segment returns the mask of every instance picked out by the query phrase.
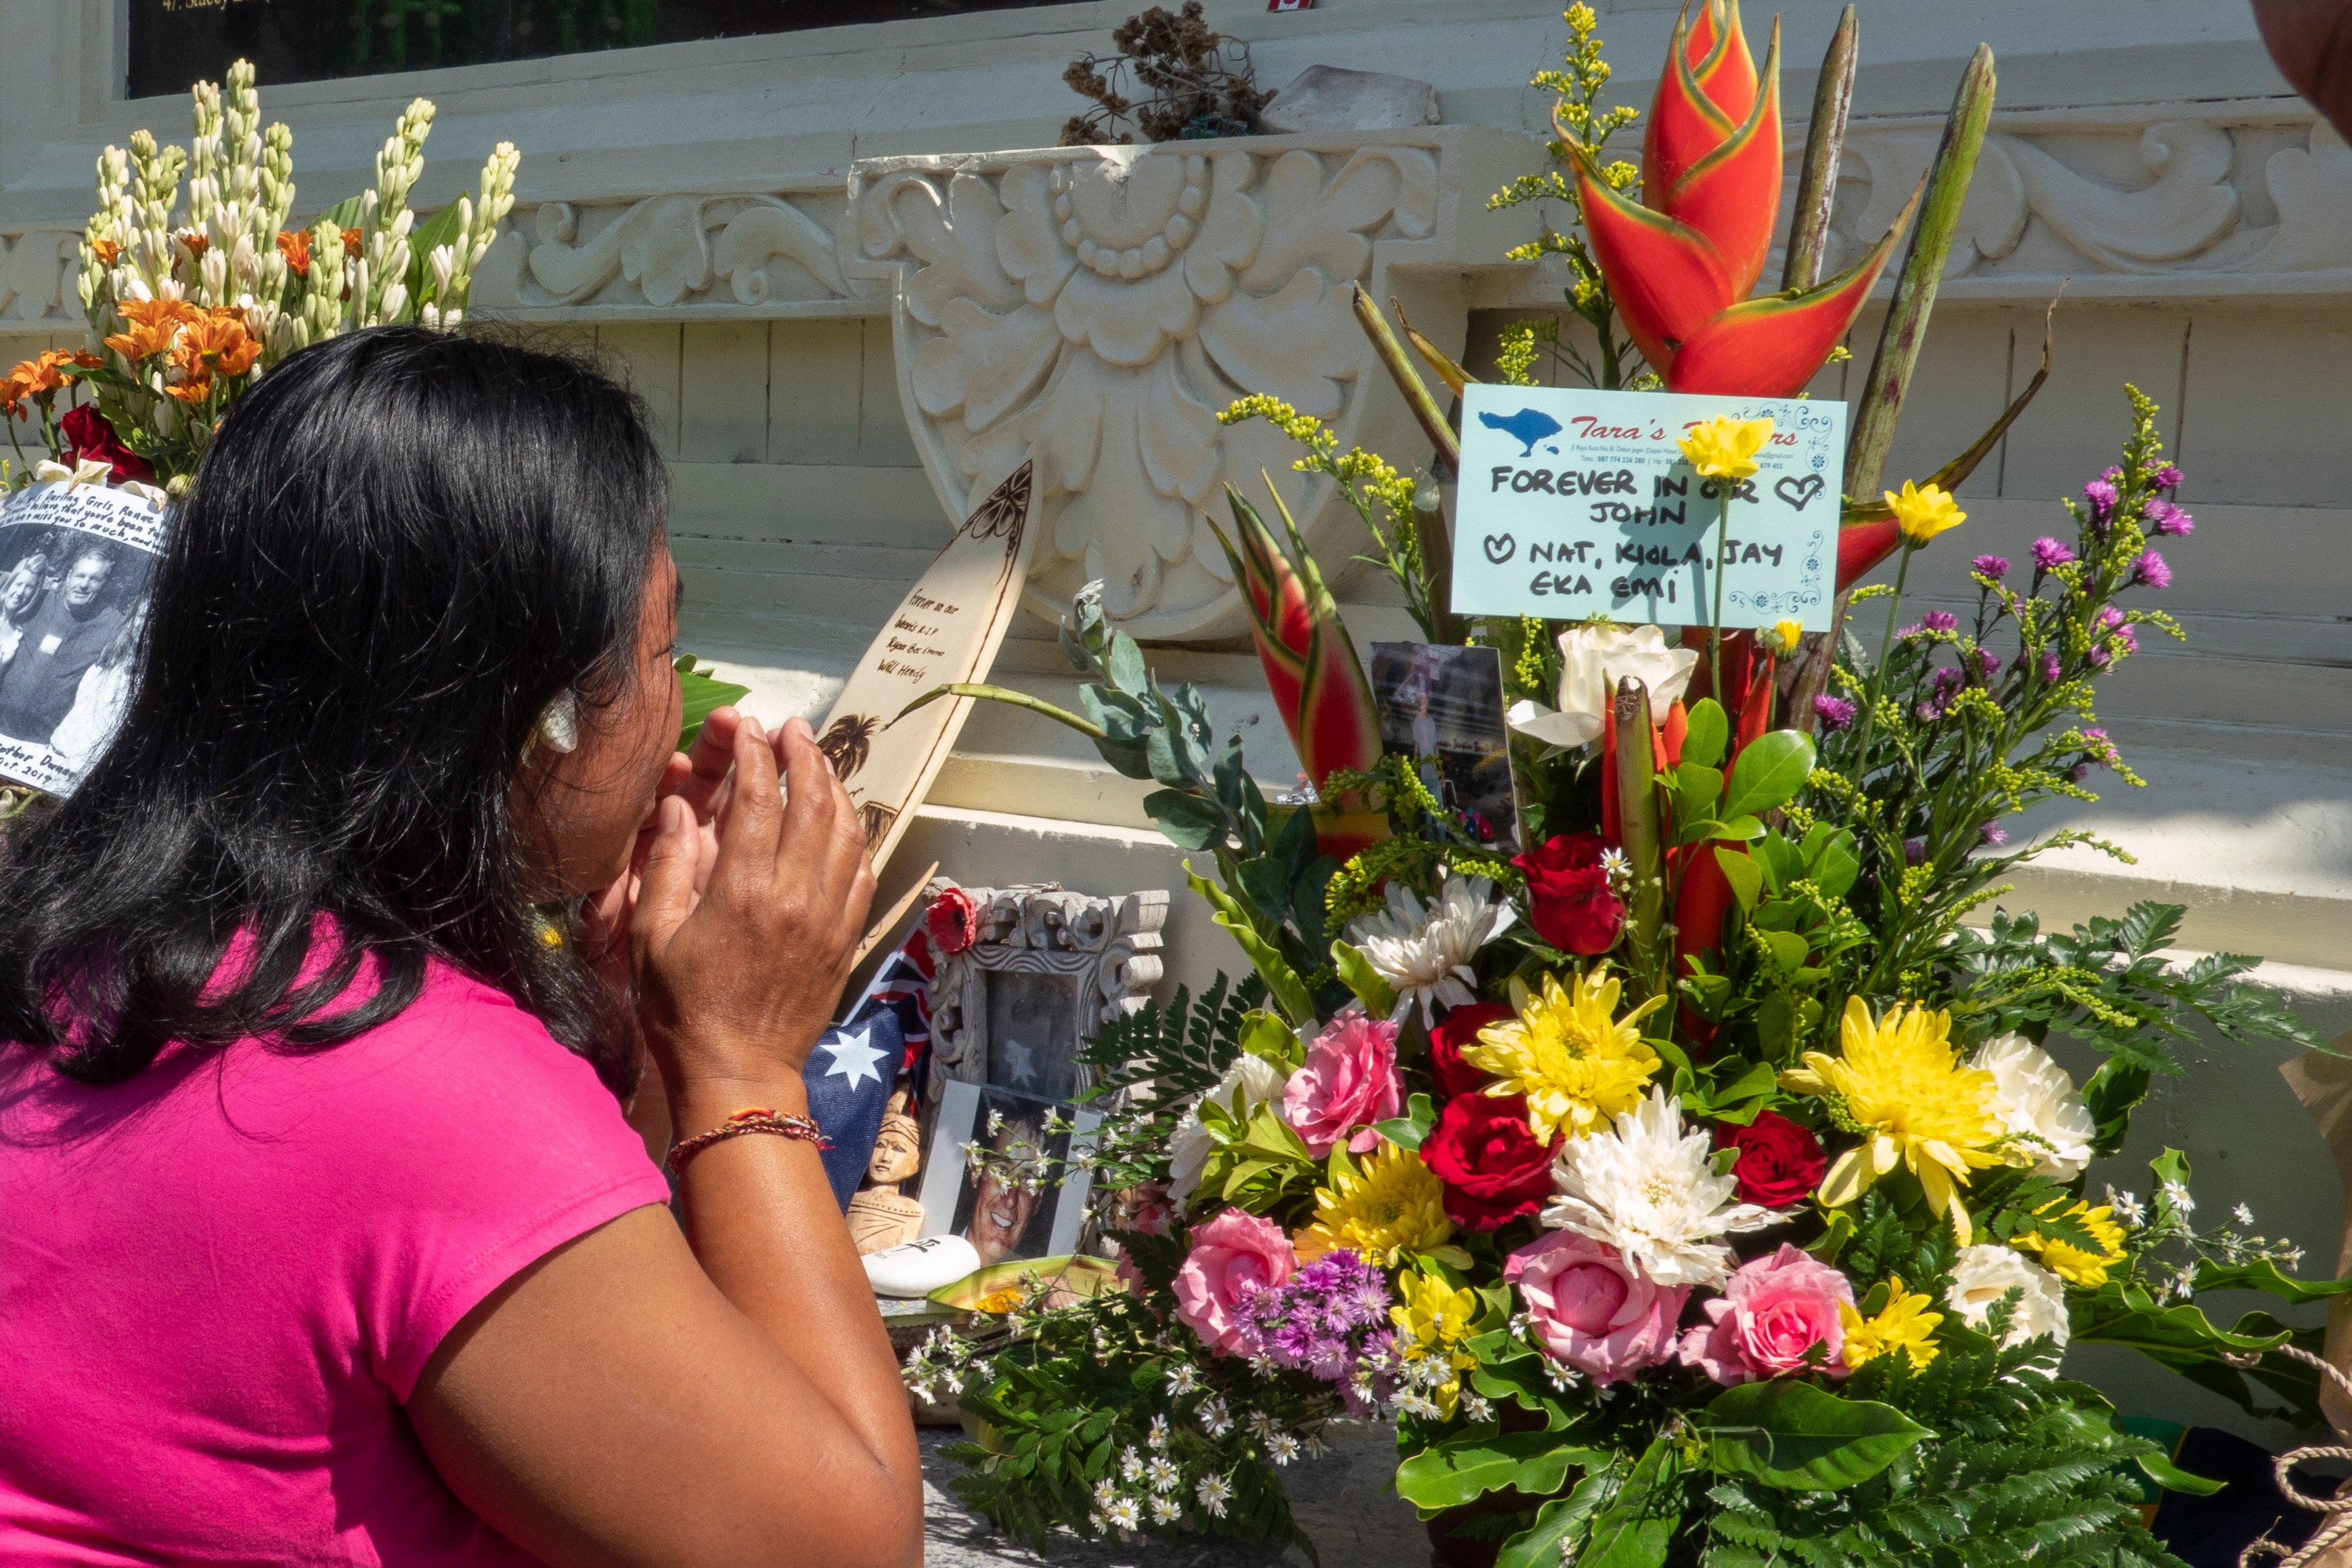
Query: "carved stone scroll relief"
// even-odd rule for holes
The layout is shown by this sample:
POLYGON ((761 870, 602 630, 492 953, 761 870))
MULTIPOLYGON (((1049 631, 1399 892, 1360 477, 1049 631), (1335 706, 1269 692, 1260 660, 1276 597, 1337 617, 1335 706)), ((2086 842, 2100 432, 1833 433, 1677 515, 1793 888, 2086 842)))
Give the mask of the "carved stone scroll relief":
MULTIPOLYGON (((934 1105, 944 1084, 952 1080, 995 1085, 1049 1099, 1067 1100, 1093 1085, 1093 1075, 1076 1057, 1080 1044, 1108 1024, 1139 1009, 1162 974, 1160 931, 1167 916, 1169 894, 1161 889, 1107 896, 1071 892, 1049 882, 1004 889, 964 889, 982 915, 977 941, 959 954, 933 949, 931 1067, 925 1100, 934 1105)), ((943 877, 929 884, 933 894, 956 884, 943 877)))

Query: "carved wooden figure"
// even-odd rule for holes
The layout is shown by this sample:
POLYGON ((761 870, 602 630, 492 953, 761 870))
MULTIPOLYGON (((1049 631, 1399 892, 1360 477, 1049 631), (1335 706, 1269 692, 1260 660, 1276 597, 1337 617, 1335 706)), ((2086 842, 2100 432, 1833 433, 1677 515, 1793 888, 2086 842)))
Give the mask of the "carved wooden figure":
POLYGON ((867 1173, 868 1186, 852 1197, 846 1218, 858 1253, 863 1256, 914 1239, 920 1232, 924 1213, 920 1201, 903 1194, 901 1184, 917 1175, 920 1163, 920 1132, 916 1119, 907 1114, 908 1092, 900 1089, 888 1102, 867 1173))

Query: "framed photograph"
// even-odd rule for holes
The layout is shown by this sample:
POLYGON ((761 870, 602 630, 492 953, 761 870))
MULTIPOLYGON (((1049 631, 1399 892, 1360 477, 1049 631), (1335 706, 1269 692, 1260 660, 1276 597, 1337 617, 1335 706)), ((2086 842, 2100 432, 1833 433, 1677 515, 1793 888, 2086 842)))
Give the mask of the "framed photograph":
POLYGON ((1073 1252, 1078 1245, 1091 1187, 1090 1174, 1062 1164, 1090 1148, 1100 1117, 1096 1112, 996 1087, 958 1081, 948 1082, 940 1101, 923 1176, 924 1235, 955 1235, 971 1243, 984 1268, 1011 1260, 1048 1257, 1073 1252), (1045 1130, 1048 1114, 1057 1111, 1073 1129, 1050 1134, 1045 1130), (977 1145, 997 1157, 975 1162, 966 1155, 965 1145, 977 1145))
POLYGON ((1508 746, 1499 650, 1408 643, 1372 643, 1369 674, 1381 722, 1383 751, 1408 758, 1433 796, 1461 817, 1478 841, 1515 854, 1522 848, 1508 746))
POLYGON ((0 506, 0 777, 58 795, 68 794, 111 739, 131 696, 165 516, 152 503, 116 489, 59 482, 33 486, 0 506))

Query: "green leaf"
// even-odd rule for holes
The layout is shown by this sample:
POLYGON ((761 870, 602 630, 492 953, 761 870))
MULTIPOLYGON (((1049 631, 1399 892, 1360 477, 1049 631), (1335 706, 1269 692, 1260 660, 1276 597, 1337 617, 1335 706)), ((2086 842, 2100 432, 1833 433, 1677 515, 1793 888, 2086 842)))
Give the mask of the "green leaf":
POLYGON ((1770 730, 1743 748, 1735 763, 1720 814, 1727 818, 1762 813, 1788 802, 1804 784, 1812 768, 1815 754, 1811 737, 1794 730, 1770 730))
POLYGON ((2295 1304, 2327 1299, 2352 1291, 2352 1277, 2320 1281, 2306 1281, 2284 1274, 2271 1259, 2261 1259, 2244 1264, 2224 1265, 2204 1260, 2199 1265, 2196 1287, 2198 1293, 2219 1290, 2245 1289, 2263 1291, 2295 1304))
POLYGON ((1744 915, 1754 908, 1762 895, 1764 885, 1764 873, 1754 857, 1720 848, 1711 848, 1709 852, 1714 854, 1744 915))
POLYGON ((1798 848, 1779 833, 1769 833, 1753 844, 1750 851, 1762 863, 1768 886, 1777 894, 1806 873, 1805 862, 1798 848))
POLYGON ((1724 820, 1711 826, 1710 834, 1715 839, 1736 841, 1746 841, 1760 840, 1767 831, 1761 820, 1755 815, 1740 815, 1724 820))
POLYGON ((1593 1524, 1588 1544, 1577 1558, 1578 1568, 1662 1568, 1680 1514, 1673 1506, 1672 1480, 1677 1471, 1675 1445, 1667 1437, 1654 1438, 1635 1464, 1629 1478, 1593 1524))
POLYGON ((1198 851, 1224 844, 1228 835, 1228 818, 1223 806, 1201 795, 1184 789, 1164 789, 1150 792, 1141 802, 1144 810, 1165 837, 1181 849, 1198 851))
POLYGON ((1681 754, 1681 763, 1710 768, 1717 767, 1727 748, 1730 731, 1726 711, 1712 698, 1704 698, 1687 710, 1685 733, 1681 754))
POLYGON ((1277 1006, 1294 1025, 1316 1022, 1316 1010, 1308 989, 1283 956, 1259 930, 1244 906, 1224 890, 1192 871, 1188 861, 1183 863, 1189 886, 1214 908, 1213 922, 1228 930, 1251 960, 1277 1006))
POLYGON ((1777 931, 1765 931, 1759 934, 1770 951, 1775 961, 1784 972, 1792 975, 1801 967, 1810 951, 1810 943, 1806 937, 1790 932, 1777 931))
POLYGON ((1508 1433, 1474 1432, 1445 1440, 1404 1459, 1398 1466, 1395 1483, 1398 1493, 1421 1510, 1424 1518, 1444 1510, 1462 1506, 1488 1492, 1512 1487, 1531 1496, 1543 1496, 1560 1490, 1570 1468, 1606 1465, 1607 1452, 1561 1444, 1559 1435, 1537 1430, 1508 1433))
POLYGON ((1931 1433, 1894 1406, 1871 1401, 1844 1399, 1807 1383, 1777 1379, 1734 1387, 1717 1397, 1697 1417, 1698 1429, 1708 1438, 1710 1461, 1717 1471, 1750 1478, 1785 1490, 1830 1490, 1853 1486, 1875 1475, 1931 1433))
POLYGON ((682 751, 690 749, 709 715, 718 707, 732 705, 749 694, 749 686, 721 680, 698 667, 694 654, 682 653, 675 662, 684 699, 682 725, 677 748, 682 751))
POLYGON ((1686 751, 1675 774, 1679 815, 1686 821, 1710 820, 1717 815, 1716 809, 1723 789, 1723 775, 1714 768, 1700 765, 1690 760, 1686 751))
POLYGON ((2158 1485, 2170 1490, 2199 1496, 2210 1496, 2223 1490, 2226 1482, 2196 1475, 2179 1467, 2168 1456, 2151 1452, 2136 1456, 2137 1464, 2158 1485))
POLYGON ((1373 1124, 1375 1131, 1399 1147, 1411 1151, 1418 1151, 1434 1123, 1437 1113, 1428 1094, 1415 1092, 1409 1100, 1407 1117, 1381 1121, 1373 1124))
POLYGON ((1367 1012, 1376 1019, 1389 1018, 1395 1009, 1397 994, 1393 987, 1374 969, 1360 950, 1345 941, 1333 941, 1330 952, 1339 978, 1363 1005, 1367 1012))
POLYGON ((1552 1499, 1542 1506, 1532 1527, 1506 1542, 1494 1568, 1558 1568, 1564 1559, 1564 1546, 1579 1534, 1599 1509, 1614 1479, 1608 1469, 1596 1469, 1577 1484, 1567 1497, 1552 1499))
POLYGON ((1238 1040, 1242 1050, 1259 1056, 1281 1068, 1287 1073, 1303 1064, 1303 1050, 1293 1029, 1274 1012, 1257 1009, 1246 1014, 1242 1020, 1238 1040))
POLYGON ((404 280, 411 302, 409 314, 412 319, 425 298, 425 287, 432 277, 428 258, 432 250, 443 245, 454 245, 459 240, 458 210, 454 200, 429 218, 413 224, 409 238, 410 258, 404 280))

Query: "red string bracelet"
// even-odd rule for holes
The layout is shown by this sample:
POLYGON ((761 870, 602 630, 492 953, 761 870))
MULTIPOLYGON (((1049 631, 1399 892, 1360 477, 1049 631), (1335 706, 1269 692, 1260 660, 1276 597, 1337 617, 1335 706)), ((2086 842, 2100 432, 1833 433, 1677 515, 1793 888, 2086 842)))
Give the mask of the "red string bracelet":
POLYGON ((675 1144, 666 1159, 665 1167, 672 1173, 679 1173, 692 1157, 711 1145, 747 1134, 769 1134, 808 1142, 823 1152, 834 1147, 814 1121, 807 1117, 761 1107, 751 1107, 735 1113, 717 1127, 675 1144))

